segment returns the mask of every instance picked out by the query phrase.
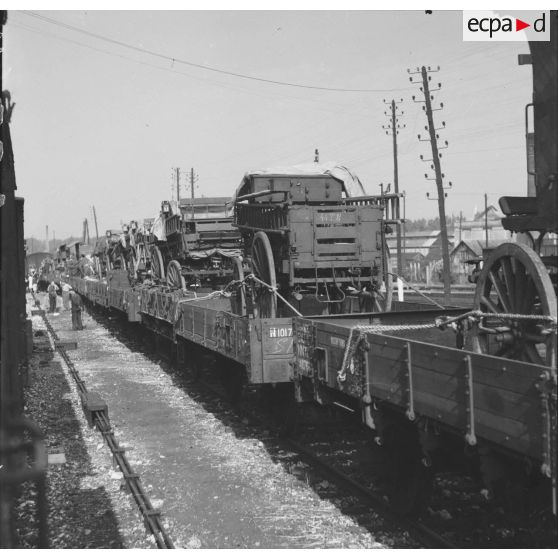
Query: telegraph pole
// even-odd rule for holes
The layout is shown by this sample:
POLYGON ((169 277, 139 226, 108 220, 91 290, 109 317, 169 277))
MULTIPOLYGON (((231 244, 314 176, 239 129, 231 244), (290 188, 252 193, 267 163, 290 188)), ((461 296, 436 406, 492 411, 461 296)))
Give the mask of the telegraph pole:
POLYGON ((192 219, 194 219, 195 215, 194 205, 195 195, 194 190, 195 192, 195 183, 197 179, 197 178, 194 172, 194 168, 191 168, 190 175, 191 198, 192 208, 192 219))
POLYGON ((177 206, 177 212, 180 213, 180 168, 176 167, 178 168, 175 168, 176 178, 176 186, 177 206))
MULTIPOLYGON (((449 145, 445 140, 445 146, 439 148, 437 140, 439 139, 434 123, 433 111, 443 110, 443 103, 440 103, 440 108, 432 109, 432 101, 434 98, 429 87, 429 83, 431 79, 428 72, 435 72, 439 71, 439 67, 435 70, 421 66, 423 67, 412 74, 421 74, 422 80, 422 87, 419 88, 424 94, 424 101, 425 105, 422 107, 426 114, 428 123, 427 131, 429 131, 432 156, 432 163, 431 167, 434 171, 438 197, 437 196, 440 224, 442 249, 443 271, 444 295, 444 304, 449 306, 451 294, 450 275, 449 247, 445 209, 445 200, 447 194, 444 190, 443 180, 444 176, 441 170, 440 160, 442 156, 439 150, 444 149, 449 145)), ((409 80, 413 83, 420 83, 420 81, 413 81, 412 75, 409 80)), ((431 91, 438 91, 441 87, 441 83, 438 83, 438 88, 431 91)), ((418 139, 421 141, 429 141, 421 139, 420 133, 418 139)), ((441 127, 445 127, 444 121, 441 127)), ((416 101, 413 95, 414 102, 422 102, 416 101)), ((426 173, 425 178, 429 179, 426 173)), ((409 69, 407 73, 411 73, 409 69)), ((424 160, 421 154, 421 159, 424 160)))
POLYGON ((98 241, 98 231, 97 218, 96 213, 95 206, 92 206, 93 215, 94 219, 95 228, 96 236, 96 241, 98 241))
POLYGON ((49 238, 48 229, 48 225, 46 225, 46 240, 45 244, 46 248, 46 252, 49 252, 49 238))
POLYGON ((487 214, 488 206, 487 199, 487 195, 485 192, 484 196, 485 208, 485 246, 488 250, 488 212, 487 214))
MULTIPOLYGON (((394 174, 394 193, 399 194, 398 175, 398 164, 397 141, 397 136, 399 133, 399 129, 404 128, 406 125, 400 126, 398 122, 398 117, 404 114, 402 110, 401 113, 397 113, 397 105, 401 103, 403 99, 398 102, 392 99, 391 103, 386 103, 385 98, 383 103, 391 105, 391 109, 390 126, 383 126, 383 129, 386 130, 386 135, 390 135, 390 128, 393 142, 394 174)), ((397 247, 397 274, 402 277, 403 274, 402 250, 401 233, 401 225, 399 222, 400 215, 398 214, 394 216, 398 221, 396 225, 397 247)), ((387 116, 387 112, 383 114, 387 116)))

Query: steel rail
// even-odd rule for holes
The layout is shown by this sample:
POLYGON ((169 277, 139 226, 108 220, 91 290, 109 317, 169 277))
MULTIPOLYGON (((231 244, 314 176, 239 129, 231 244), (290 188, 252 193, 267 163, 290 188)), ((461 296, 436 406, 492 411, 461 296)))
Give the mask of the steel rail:
MULTIPOLYGON (((170 549, 176 548, 161 521, 160 512, 154 509, 149 498, 144 490, 138 474, 134 472, 125 455, 125 450, 120 447, 116 439, 106 411, 92 411, 92 422, 101 433, 113 456, 113 461, 117 464, 123 475, 123 479, 136 503, 143 518, 145 527, 153 535, 157 548, 170 549)), ((48 330, 53 339, 56 349, 65 362, 75 382, 80 395, 87 395, 87 389, 84 381, 80 378, 79 373, 64 347, 55 343, 60 339, 43 310, 41 315, 48 330)), ((40 302, 34 295, 35 305, 40 309, 40 302)))
POLYGON ((459 548, 449 541, 419 521, 408 518, 402 517, 392 510, 389 505, 384 502, 381 496, 374 493, 356 481, 326 462, 310 450, 293 439, 287 437, 282 439, 307 460, 320 469, 323 474, 327 474, 338 486, 340 485, 351 492, 360 499, 365 501, 386 518, 406 528, 414 538, 429 548, 438 549, 454 549, 459 548))

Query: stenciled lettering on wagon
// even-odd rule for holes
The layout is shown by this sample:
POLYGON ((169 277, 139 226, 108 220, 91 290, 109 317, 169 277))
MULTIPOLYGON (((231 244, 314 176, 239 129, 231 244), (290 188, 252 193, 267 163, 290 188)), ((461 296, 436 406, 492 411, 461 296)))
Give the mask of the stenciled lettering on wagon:
POLYGON ((269 338, 275 338, 292 337, 293 333, 293 329, 292 326, 287 326, 283 327, 269 327, 269 338))
POLYGON ((312 363, 310 347, 303 342, 300 338, 296 345, 296 367, 299 373, 302 373, 306 375, 312 375, 313 368, 312 363))
POLYGON ((327 223, 341 222, 341 212, 322 212, 324 213, 319 213, 320 219, 320 221, 327 223))

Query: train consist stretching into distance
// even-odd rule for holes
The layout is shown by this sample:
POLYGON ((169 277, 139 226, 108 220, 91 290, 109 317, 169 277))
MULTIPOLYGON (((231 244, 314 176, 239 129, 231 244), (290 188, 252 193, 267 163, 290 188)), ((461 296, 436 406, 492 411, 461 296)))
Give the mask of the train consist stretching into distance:
POLYGON ((551 43, 532 43, 528 62, 533 65, 534 196, 500 198, 504 226, 530 243, 505 243, 492 252, 479 274, 473 308, 441 308, 392 300, 392 282, 386 240, 391 225, 400 222, 398 195, 367 196, 358 178, 345 167, 320 164, 247 172, 231 199, 201 198, 175 208, 163 201, 158 219, 142 226, 134 221, 116 234, 112 230, 95 248, 93 266, 67 266, 68 282, 92 304, 123 314, 165 340, 178 361, 198 368, 207 351, 226 363, 227 374, 239 385, 290 385, 296 402, 338 403, 358 413, 378 443, 399 448, 396 469, 402 509, 415 508, 428 468, 444 466, 443 454, 451 453, 458 460, 476 463, 488 487, 495 491, 517 485, 541 494, 541 501, 556 512, 556 255, 540 257, 543 235, 557 232, 556 198, 558 170, 558 144, 556 23, 553 17, 551 43), (462 343, 465 332, 472 345, 462 343))

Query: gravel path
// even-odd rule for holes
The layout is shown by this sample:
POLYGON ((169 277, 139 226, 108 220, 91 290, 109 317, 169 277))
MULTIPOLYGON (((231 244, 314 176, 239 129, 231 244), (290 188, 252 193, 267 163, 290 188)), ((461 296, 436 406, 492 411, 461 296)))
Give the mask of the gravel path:
MULTIPOLYGON (((108 404, 110 420, 120 444, 141 480, 155 507, 160 508, 170 535, 178 548, 385 548, 372 533, 344 514, 330 501, 319 497, 304 481, 289 473, 269 455, 263 441, 253 436, 248 427, 238 428, 225 425, 176 384, 160 365, 140 353, 131 351, 88 315, 84 316, 85 331, 72 332, 70 312, 48 316, 60 339, 76 339, 79 347, 69 353, 89 391, 98 391, 108 404)), ((87 480, 104 492, 111 515, 109 523, 119 530, 100 546, 146 548, 150 542, 142 527, 130 497, 119 489, 120 475, 111 469, 108 449, 102 446, 100 434, 87 428, 80 417, 85 456, 80 457, 88 468, 95 459, 107 474, 87 480)), ((93 546, 95 527, 89 527, 91 541, 80 538, 72 540, 75 547, 93 546)), ((82 414, 72 385, 72 396, 77 416, 82 414)), ((44 390, 32 379, 38 391, 44 390)), ((379 527, 386 528, 378 518, 379 527)), ((34 320, 37 329, 41 324, 34 320)), ((64 525, 73 532, 71 525, 64 525)))
MULTIPOLYGON (((25 393, 25 413, 44 431, 49 458, 47 477, 48 523, 50 548, 156 548, 146 533, 130 496, 120 489, 120 474, 113 468, 110 455, 99 432, 89 428, 83 414, 75 384, 61 358, 52 349, 53 345, 41 317, 33 316, 34 348, 29 369, 29 386, 25 393)), ((36 494, 32 483, 25 483, 15 509, 17 532, 21 548, 35 548, 37 544, 37 527, 34 513, 36 494)))

